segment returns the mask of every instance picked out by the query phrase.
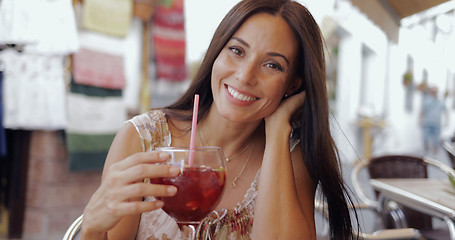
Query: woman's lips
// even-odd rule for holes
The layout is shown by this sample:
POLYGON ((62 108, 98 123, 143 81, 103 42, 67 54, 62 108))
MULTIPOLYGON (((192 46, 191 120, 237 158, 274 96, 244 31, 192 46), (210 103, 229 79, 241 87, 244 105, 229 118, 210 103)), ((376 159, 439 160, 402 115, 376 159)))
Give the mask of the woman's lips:
POLYGON ((247 102, 251 102, 257 100, 258 98, 244 94, 241 93, 236 90, 228 85, 227 86, 227 91, 229 92, 230 96, 239 101, 247 102))

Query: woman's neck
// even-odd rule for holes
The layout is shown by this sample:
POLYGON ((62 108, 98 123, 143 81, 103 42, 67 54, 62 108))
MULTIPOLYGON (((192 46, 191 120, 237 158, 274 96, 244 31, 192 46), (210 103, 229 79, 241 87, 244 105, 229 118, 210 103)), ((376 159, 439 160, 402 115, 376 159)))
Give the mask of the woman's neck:
POLYGON ((217 112, 216 108, 212 107, 206 117, 200 121, 198 125, 200 138, 202 138, 202 142, 209 145, 222 147, 224 152, 228 158, 241 151, 250 143, 255 140, 254 138, 259 136, 258 132, 263 126, 263 121, 259 120, 254 122, 235 122, 225 118, 217 112))
MULTIPOLYGON (((236 122, 225 118, 217 112, 216 108, 212 107, 204 118, 199 121, 197 127, 197 145, 205 145, 218 146, 222 148, 228 159, 242 150, 246 146, 257 137, 261 138, 264 134, 264 123, 262 119, 254 122, 236 122)), ((191 131, 187 131, 191 126, 191 122, 174 119, 168 119, 169 126, 172 136, 172 146, 190 146, 191 131)))

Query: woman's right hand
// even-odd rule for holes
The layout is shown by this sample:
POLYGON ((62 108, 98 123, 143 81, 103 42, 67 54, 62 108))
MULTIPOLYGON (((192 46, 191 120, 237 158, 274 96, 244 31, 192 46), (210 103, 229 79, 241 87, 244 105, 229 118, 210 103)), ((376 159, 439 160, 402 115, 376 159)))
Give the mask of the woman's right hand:
POLYGON ((124 216, 136 215, 163 207, 163 202, 158 200, 154 201, 142 201, 145 196, 154 196, 163 197, 175 195, 177 190, 175 186, 144 183, 144 178, 172 177, 179 174, 179 168, 157 163, 161 163, 165 161, 169 158, 169 154, 162 152, 139 152, 128 157, 109 166, 105 171, 101 185, 91 198, 84 211, 83 230, 84 234, 102 234, 113 228, 124 216))

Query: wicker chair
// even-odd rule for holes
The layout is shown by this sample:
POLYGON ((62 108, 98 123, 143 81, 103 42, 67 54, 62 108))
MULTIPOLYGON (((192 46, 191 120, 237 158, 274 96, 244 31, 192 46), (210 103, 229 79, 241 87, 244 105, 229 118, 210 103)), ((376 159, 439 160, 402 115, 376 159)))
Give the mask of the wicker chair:
POLYGON ((447 153, 450 160, 452 164, 452 168, 455 168, 455 148, 454 144, 450 141, 449 140, 445 140, 442 142, 442 146, 447 153))
POLYGON ((83 215, 80 215, 77 219, 73 221, 73 222, 67 230, 63 238, 63 240, 78 240, 79 238, 79 233, 80 231, 83 218, 83 215))

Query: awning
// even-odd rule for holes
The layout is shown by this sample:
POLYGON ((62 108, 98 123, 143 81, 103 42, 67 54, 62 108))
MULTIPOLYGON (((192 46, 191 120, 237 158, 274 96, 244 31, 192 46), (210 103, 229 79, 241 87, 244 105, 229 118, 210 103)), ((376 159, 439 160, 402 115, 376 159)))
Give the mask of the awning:
POLYGON ((448 1, 449 0, 381 0, 382 4, 385 5, 387 4, 391 6, 396 13, 400 18, 404 18, 412 15, 426 10, 448 1))
POLYGON ((398 36, 401 19, 424 11, 451 0, 366 0, 352 0, 352 4, 357 7, 363 12, 376 24, 383 30, 391 41, 398 42, 398 36))

